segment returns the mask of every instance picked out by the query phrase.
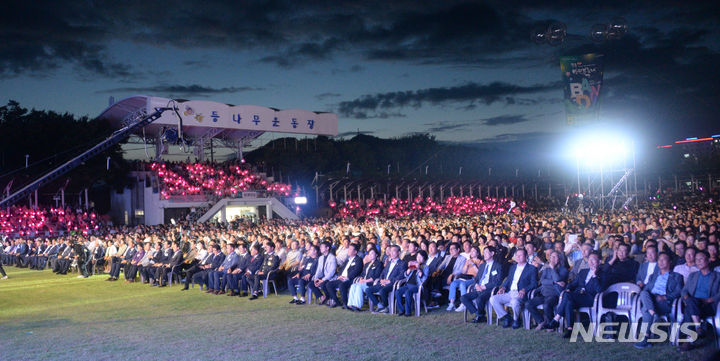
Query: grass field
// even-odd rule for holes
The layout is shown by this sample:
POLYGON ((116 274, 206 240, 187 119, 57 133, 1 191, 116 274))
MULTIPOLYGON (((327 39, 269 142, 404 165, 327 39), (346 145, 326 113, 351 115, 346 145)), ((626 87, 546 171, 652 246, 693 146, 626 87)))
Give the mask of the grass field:
POLYGON ((105 282, 105 275, 78 280, 74 275, 58 276, 49 271, 34 271, 6 268, 11 279, 0 280, 0 360, 133 360, 318 359, 389 360, 402 359, 425 360, 447 359, 550 360, 706 360, 713 351, 709 346, 683 354, 666 344, 638 351, 630 344, 570 343, 554 333, 506 329, 495 326, 463 324, 462 314, 437 310, 417 318, 352 313, 343 310, 317 306, 297 306, 288 304, 288 294, 251 301, 244 298, 208 295, 195 288, 182 293, 177 285, 160 289, 143 285, 105 282))

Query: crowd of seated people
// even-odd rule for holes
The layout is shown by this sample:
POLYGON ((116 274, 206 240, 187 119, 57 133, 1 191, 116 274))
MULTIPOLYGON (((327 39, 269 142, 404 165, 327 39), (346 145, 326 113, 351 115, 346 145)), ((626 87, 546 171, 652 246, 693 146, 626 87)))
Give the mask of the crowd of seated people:
POLYGON ((511 198, 494 198, 490 197, 480 198, 472 196, 463 196, 459 197, 449 197, 439 202, 429 197, 425 198, 418 197, 411 201, 392 198, 388 201, 368 199, 362 201, 348 200, 341 205, 331 201, 330 206, 335 209, 335 216, 338 218, 382 217, 386 218, 421 217, 431 213, 440 216, 462 216, 484 214, 502 214, 509 213, 518 214, 527 207, 524 202, 518 205, 511 198))
POLYGON ((9 208, 0 209, 0 234, 5 234, 23 236, 41 236, 69 232, 84 232, 93 231, 99 229, 102 224, 95 213, 78 210, 74 211, 69 208, 42 208, 38 209, 14 206, 9 208))
MULTIPOLYGON (((719 213, 716 203, 688 202, 597 214, 573 214, 519 207, 517 212, 499 211, 464 215, 429 213, 423 216, 401 217, 308 219, 301 221, 269 220, 236 220, 226 224, 196 224, 192 227, 170 226, 108 227, 105 236, 54 237, 37 241, 20 239, 6 241, 2 263, 43 269, 53 259, 52 269, 63 274, 78 252, 74 245, 84 242, 84 264, 103 261, 97 269, 108 267, 108 281, 119 280, 121 271, 127 283, 140 282, 161 288, 174 280, 183 284, 182 291, 198 283, 207 294, 247 297, 252 300, 271 292, 270 280, 277 289, 287 287, 291 304, 301 305, 310 303, 357 312, 409 316, 419 312, 418 304, 434 310, 446 304, 448 311, 467 311, 473 323, 482 324, 496 316, 501 327, 522 328, 526 310, 541 330, 560 330, 568 338, 574 325, 575 311, 592 306, 597 294, 607 306, 617 301, 604 291, 620 282, 637 287, 641 313, 638 318, 644 330, 670 313, 673 304, 679 299, 684 319, 700 324, 694 328, 701 337, 710 331, 702 320, 715 314, 720 298, 720 261, 718 257, 719 213)), ((643 349, 654 345, 648 332, 635 346, 643 349)), ((681 350, 694 346, 690 342, 680 342, 681 350)))
POLYGON ((273 182, 269 182, 245 163, 212 164, 208 163, 165 163, 154 162, 145 164, 145 169, 153 172, 158 178, 160 182, 162 199, 166 199, 172 196, 184 196, 202 194, 212 194, 218 196, 234 196, 243 191, 254 190, 264 191, 283 196, 289 196, 292 190, 292 186, 273 182))

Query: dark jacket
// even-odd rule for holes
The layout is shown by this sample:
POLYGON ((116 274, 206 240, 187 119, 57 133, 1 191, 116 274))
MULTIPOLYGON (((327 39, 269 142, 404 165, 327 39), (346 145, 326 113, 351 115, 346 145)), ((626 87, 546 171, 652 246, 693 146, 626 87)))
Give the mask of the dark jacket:
MULTIPOLYGON (((665 290, 667 299, 671 302, 676 298, 680 297, 683 287, 683 276, 680 274, 669 270, 669 274, 665 290)), ((660 275, 659 268, 656 267, 657 272, 654 272, 650 277, 647 284, 644 286, 643 290, 648 292, 652 291, 655 285, 656 280, 660 275)))

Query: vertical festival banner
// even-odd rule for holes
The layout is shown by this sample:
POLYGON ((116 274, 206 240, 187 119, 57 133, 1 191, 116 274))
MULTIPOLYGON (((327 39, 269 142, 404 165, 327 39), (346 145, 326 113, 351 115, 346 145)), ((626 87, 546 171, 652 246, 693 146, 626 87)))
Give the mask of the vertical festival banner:
POLYGON ((598 120, 599 116, 599 98, 603 80, 603 55, 599 54, 587 54, 579 56, 568 56, 560 58, 560 64, 564 87, 564 101, 566 113, 567 123, 571 125, 591 123, 598 120))

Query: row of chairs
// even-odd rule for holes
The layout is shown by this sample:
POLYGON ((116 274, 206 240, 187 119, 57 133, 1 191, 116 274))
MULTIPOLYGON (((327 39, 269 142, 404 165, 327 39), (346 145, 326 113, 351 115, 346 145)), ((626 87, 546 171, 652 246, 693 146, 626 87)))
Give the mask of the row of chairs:
MULTIPOLYGON (((594 337, 600 333, 599 325, 604 316, 611 313, 624 316, 632 323, 640 323, 642 314, 639 295, 641 291, 640 287, 632 283, 620 283, 609 286, 604 292, 595 295, 592 307, 582 307, 576 310, 575 318, 578 323, 581 319, 581 315, 586 314, 594 330, 594 337), (617 293, 617 301, 615 305, 606 305, 603 300, 608 294, 617 293)), ((672 304, 670 314, 661 318, 666 322, 679 324, 683 322, 683 309, 681 301, 678 297, 672 304)), ((705 321, 712 326, 716 344, 720 349, 720 303, 714 316, 707 317, 705 321)), ((485 309, 488 324, 498 323, 497 314, 493 318, 494 310, 488 301, 485 309)), ((524 309, 522 315, 524 328, 530 330, 532 321, 529 310, 524 309)), ((679 333, 676 332, 670 342, 674 345, 678 345, 679 333)), ((561 292, 558 304, 562 302, 568 291, 561 292)), ((469 315, 467 309, 464 313, 464 321, 468 323, 469 315)), ((528 298, 533 298, 537 290, 533 290, 528 298)), ((497 287, 491 291, 491 295, 497 294, 497 287)), ((559 324, 564 324, 562 317, 559 324)), ((468 292, 472 291, 469 286, 468 292)), ((537 306, 542 309, 542 305, 537 306)))

